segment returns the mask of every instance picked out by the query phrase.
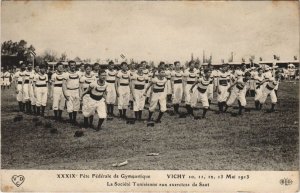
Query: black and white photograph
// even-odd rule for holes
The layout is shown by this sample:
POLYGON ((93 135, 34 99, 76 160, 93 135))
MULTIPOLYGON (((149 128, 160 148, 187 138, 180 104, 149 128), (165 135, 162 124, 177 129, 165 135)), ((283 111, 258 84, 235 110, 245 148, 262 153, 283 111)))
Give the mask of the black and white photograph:
POLYGON ((1 1, 1 169, 8 170, 172 170, 295 171, 299 169, 299 1, 109 1, 1 1))

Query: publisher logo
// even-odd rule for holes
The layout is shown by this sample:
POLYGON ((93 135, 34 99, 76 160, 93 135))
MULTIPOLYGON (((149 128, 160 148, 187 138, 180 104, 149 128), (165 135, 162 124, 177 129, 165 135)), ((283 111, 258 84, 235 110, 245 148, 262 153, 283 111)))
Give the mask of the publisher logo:
POLYGON ((22 175, 14 175, 14 177, 13 175, 11 179, 12 181, 17 187, 21 186, 21 184, 25 181, 25 177, 22 175))
POLYGON ((284 179, 280 179, 280 184, 285 186, 292 185, 293 181, 291 179, 287 178, 282 178, 284 179))

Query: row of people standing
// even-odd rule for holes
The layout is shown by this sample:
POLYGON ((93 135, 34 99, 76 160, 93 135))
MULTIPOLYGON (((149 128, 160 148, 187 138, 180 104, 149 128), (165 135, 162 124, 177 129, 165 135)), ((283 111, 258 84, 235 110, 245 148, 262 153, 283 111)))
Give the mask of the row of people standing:
POLYGON ((270 69, 251 69, 242 68, 241 70, 231 71, 228 70, 228 65, 224 64, 219 70, 213 70, 209 68, 201 69, 195 68, 195 64, 192 60, 185 70, 178 60, 174 64, 174 69, 167 68, 163 62, 155 69, 149 69, 146 62, 142 62, 133 68, 125 62, 122 63, 119 71, 116 70, 113 62, 109 62, 108 69, 104 70, 95 65, 94 66, 87 64, 83 66, 77 71, 75 61, 69 61, 69 71, 65 72, 65 68, 62 63, 58 63, 55 71, 49 81, 47 75, 45 66, 37 66, 34 70, 30 64, 26 67, 24 63, 20 70, 13 76, 16 81, 17 99, 21 111, 27 110, 43 116, 44 114, 48 95, 52 100, 52 108, 54 112, 55 119, 62 120, 62 113, 66 106, 70 122, 76 124, 77 113, 81 108, 81 103, 84 120, 84 127, 92 126, 94 114, 97 113, 100 119, 99 120, 98 128, 100 128, 105 118, 114 116, 114 107, 117 102, 120 118, 126 118, 127 110, 132 100, 132 102, 135 119, 141 120, 143 111, 146 103, 150 101, 148 121, 152 121, 153 114, 159 104, 159 114, 156 120, 159 124, 164 113, 167 109, 167 102, 171 100, 175 113, 180 114, 179 110, 180 104, 184 101, 188 115, 194 116, 194 109, 200 101, 203 107, 202 118, 205 118, 210 105, 214 97, 214 90, 217 94, 217 99, 219 112, 225 112, 238 98, 239 108, 239 114, 241 114, 246 105, 246 96, 247 90, 254 90, 256 108, 259 110, 264 102, 267 95, 271 96, 273 111, 277 100, 275 89, 278 87, 278 77, 271 73, 270 69), (265 88, 271 88, 272 92, 266 92, 265 88), (48 84, 52 86, 48 92, 48 84))

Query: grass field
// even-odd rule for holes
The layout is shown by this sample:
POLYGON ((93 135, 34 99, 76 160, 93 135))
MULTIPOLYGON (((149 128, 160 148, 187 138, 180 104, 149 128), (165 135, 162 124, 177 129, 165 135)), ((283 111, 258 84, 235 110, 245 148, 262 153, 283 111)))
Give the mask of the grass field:
MULTIPOLYGON (((82 138, 74 138, 74 132, 79 128, 66 123, 57 123, 50 119, 38 118, 44 122, 52 122, 52 127, 58 129, 58 134, 50 134, 50 129, 43 126, 35 126, 32 115, 23 115, 24 119, 19 122, 14 122, 13 118, 18 114, 18 110, 13 89, 2 91, 1 97, 1 134, 2 168, 7 169, 100 169, 109 170, 114 169, 177 170, 298 170, 299 150, 299 91, 299 84, 283 82, 280 86, 279 95, 278 113, 270 113, 258 112, 253 110, 249 113, 245 113, 242 117, 233 117, 228 113, 219 115, 212 111, 208 111, 206 120, 195 120, 191 118, 180 119, 176 116, 164 115, 161 124, 157 124, 153 127, 147 127, 145 123, 139 122, 134 125, 128 125, 122 120, 116 118, 112 121, 104 121, 103 130, 96 132, 88 129, 82 138), (122 162, 128 159, 128 164, 122 167, 114 168, 112 164, 122 162), (148 153, 159 153, 159 156, 147 156, 148 153)), ((254 104, 253 98, 248 98, 248 106, 253 108, 254 104)), ((217 110, 216 101, 215 100, 211 110, 217 110)), ((267 103, 263 108, 270 108, 270 98, 267 103)), ((77 121, 82 122, 84 118, 80 114, 77 121)), ((52 116, 52 111, 47 110, 46 116, 52 116)), ((143 116, 145 120, 149 113, 145 111, 143 116)), ((229 113, 238 110, 229 108, 229 113)), ((67 120, 67 115, 64 111, 63 117, 67 120)), ((186 111, 182 107, 180 111, 186 111)), ((129 117, 133 112, 129 111, 129 117)), ((93 124, 96 125, 97 118, 93 124)), ((117 114, 117 108, 114 113, 117 114)))

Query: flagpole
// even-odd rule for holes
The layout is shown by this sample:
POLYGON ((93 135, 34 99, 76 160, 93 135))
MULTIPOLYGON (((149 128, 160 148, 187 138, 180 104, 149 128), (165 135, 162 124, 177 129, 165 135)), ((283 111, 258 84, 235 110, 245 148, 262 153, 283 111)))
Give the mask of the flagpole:
POLYGON ((34 51, 30 51, 30 55, 32 55, 33 59, 33 69, 34 67, 34 62, 36 53, 35 55, 34 51))
POLYGON ((33 70, 34 68, 34 62, 35 58, 33 54, 32 57, 33 55, 33 70))

